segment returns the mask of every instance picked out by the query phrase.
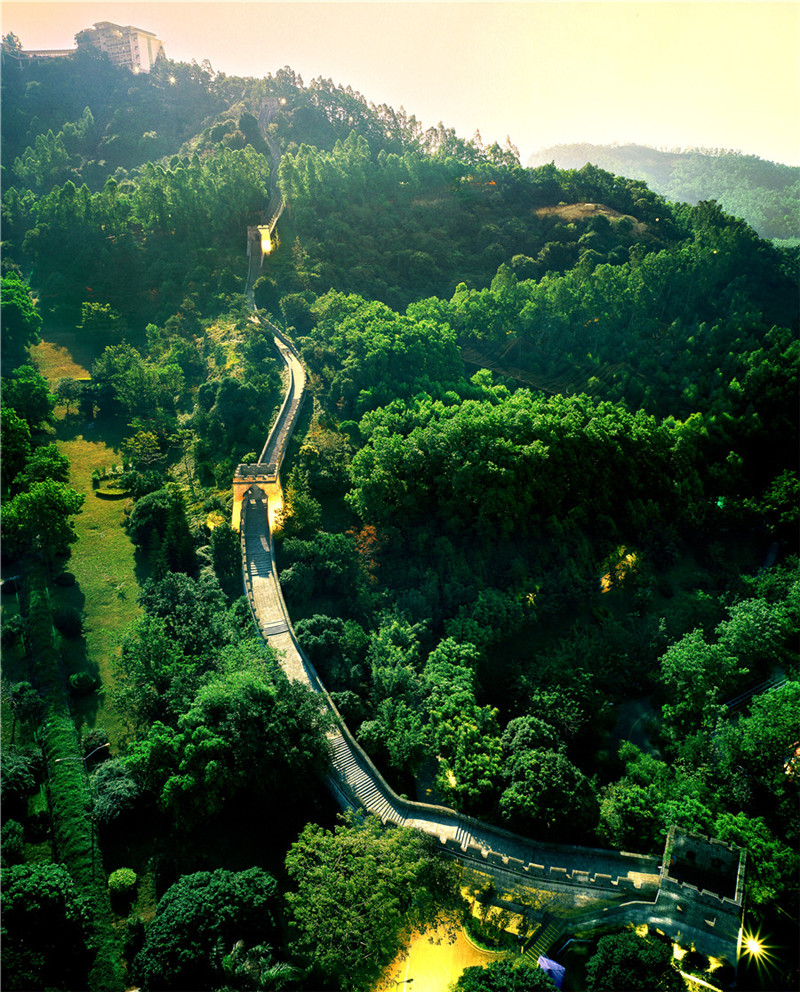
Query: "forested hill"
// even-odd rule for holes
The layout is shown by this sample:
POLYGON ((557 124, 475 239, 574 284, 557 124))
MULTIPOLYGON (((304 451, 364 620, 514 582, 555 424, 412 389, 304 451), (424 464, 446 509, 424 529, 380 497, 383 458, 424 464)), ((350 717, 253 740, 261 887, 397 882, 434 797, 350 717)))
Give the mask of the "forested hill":
POLYGON ((800 168, 764 160, 758 157, 725 150, 664 151, 636 144, 616 145, 577 144, 557 144, 532 155, 528 162, 529 167, 537 167, 552 162, 561 169, 578 169, 589 163, 617 174, 643 180, 655 191, 673 201, 695 204, 702 200, 716 199, 726 212, 747 221, 762 237, 772 239, 800 238, 800 168))
MULTIPOLYGON (((256 461, 282 396, 273 335, 254 317, 248 295, 247 226, 259 224, 276 177, 286 204, 252 291, 255 303, 303 355, 311 395, 284 461, 284 505, 276 522, 274 560, 296 634, 351 730, 398 794, 419 795, 539 840, 660 853, 671 825, 747 848, 747 905, 778 945, 798 902, 797 782, 788 750, 797 738, 799 575, 797 248, 771 243, 714 202, 672 203, 643 182, 595 166, 522 168, 514 147, 482 146, 320 78, 306 84, 288 67, 261 79, 227 77, 204 65, 164 62, 136 77, 95 54, 42 63, 8 62, 2 72, 2 552, 5 575, 23 577, 19 600, 3 596, 3 670, 18 737, 3 753, 3 981, 10 988, 264 989, 274 964, 292 987, 371 990, 401 941, 461 895, 412 835, 354 821, 335 830, 324 787, 325 725, 302 686, 288 682, 256 634, 242 591, 240 536, 230 527, 235 466, 256 461), (110 506, 102 534, 124 525, 127 558, 112 586, 85 539, 110 506), (736 721, 725 704, 770 680, 777 665, 787 684, 744 703, 736 721), (127 596, 138 618, 118 620, 112 605, 127 596), (62 344, 77 360, 68 375, 56 370, 62 344), (86 930, 81 900, 87 898, 95 929, 86 930)), ((486 914, 470 925, 481 941, 504 941, 486 914)), ((666 948, 667 978, 643 979, 643 988, 675 988, 672 949, 666 948)), ((684 959, 711 981, 704 951, 684 959)), ((787 962, 774 987, 798 987, 787 962)))

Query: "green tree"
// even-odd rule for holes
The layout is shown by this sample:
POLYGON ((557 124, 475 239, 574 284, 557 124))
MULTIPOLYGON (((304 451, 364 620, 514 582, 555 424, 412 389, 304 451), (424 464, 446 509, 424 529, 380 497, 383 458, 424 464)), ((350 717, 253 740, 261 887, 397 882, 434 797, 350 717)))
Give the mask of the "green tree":
POLYGON ((797 739, 797 714, 800 709, 800 681, 792 678, 782 686, 753 698, 749 715, 741 718, 737 728, 741 758, 753 774, 774 787, 785 784, 783 761, 797 739))
POLYGON ((87 970, 90 958, 87 948, 88 922, 86 910, 75 885, 65 866, 60 864, 38 864, 34 865, 17 865, 2 872, 3 893, 2 934, 3 954, 3 984, 12 989, 41 988, 69 990, 88 987, 87 970))
POLYGON ((459 901, 456 868, 435 853, 430 839, 408 828, 383 828, 374 816, 362 822, 344 822, 331 832, 309 823, 286 855, 286 868, 293 885, 286 897, 291 921, 296 935, 295 950, 310 962, 317 981, 331 982, 355 991, 371 988, 381 972, 414 930, 424 931, 448 918, 448 913, 459 901))
POLYGON ((197 564, 194 552, 194 544, 186 515, 183 495, 176 485, 170 484, 163 488, 147 494, 137 500, 127 522, 128 531, 134 544, 145 550, 151 549, 155 541, 164 554, 167 565, 173 572, 196 573, 197 564))
POLYGON ((724 812, 717 819, 715 826, 716 836, 723 841, 741 846, 747 850, 747 894, 755 905, 766 908, 777 903, 796 904, 800 866, 800 855, 776 836, 761 816, 751 816, 748 812, 739 811, 735 813, 724 812))
POLYGON ((123 439, 120 446, 125 457, 137 470, 144 471, 165 459, 158 437, 151 431, 139 430, 131 437, 123 439))
POLYGON ((24 724, 28 722, 39 722, 44 714, 44 705, 41 697, 32 684, 26 681, 22 681, 12 685, 9 702, 14 718, 24 724))
POLYGON ((242 554, 240 536, 226 521, 214 527, 209 542, 214 570, 221 587, 230 598, 235 598, 242 594, 243 583, 242 574, 242 554))
POLYGON ((16 815, 21 821, 26 815, 27 798, 35 790, 37 782, 36 762, 32 753, 7 745, 0 754, 0 759, 2 774, 0 778, 0 795, 4 809, 3 816, 16 815))
POLYGON ((24 831, 20 822, 9 818, 3 824, 0 836, 0 854, 2 858, 2 868, 10 867, 22 863, 24 859, 24 831))
POLYGON ((492 796, 502 773, 501 747, 496 708, 478 705, 475 696, 475 671, 479 658, 479 651, 470 643, 460 644, 448 637, 429 655, 423 673, 427 696, 424 705, 428 718, 428 754, 437 756, 439 761, 438 785, 444 790, 455 795, 458 806, 479 807, 492 796))
POLYGON ((28 491, 20 493, 6 504, 4 516, 4 531, 11 554, 21 554, 35 549, 48 561, 68 551, 69 546, 77 537, 71 517, 80 511, 86 497, 74 491, 63 483, 47 478, 40 482, 33 483, 28 491))
MULTIPOLYGON (((326 724, 317 699, 303 684, 289 681, 279 669, 270 669, 263 657, 259 668, 254 663, 246 670, 232 670, 201 687, 188 711, 179 719, 177 732, 156 723, 130 751, 125 761, 181 826, 196 826, 210 815, 220 812, 230 800, 246 791, 255 799, 290 802, 304 783, 318 779, 327 767, 330 759, 324 732, 326 724)), ((233 663, 242 661, 232 654, 233 663)))
POLYGON ((586 965, 587 992, 617 992, 621 989, 646 992, 683 992, 685 986, 682 978, 672 964, 672 950, 670 945, 637 935, 630 931, 600 937, 596 950, 586 965))
POLYGON ((691 731, 702 726, 710 727, 715 723, 720 704, 726 693, 732 693, 740 677, 747 674, 747 669, 739 663, 725 642, 709 645, 702 630, 698 627, 669 647, 661 660, 661 679, 668 693, 669 701, 664 708, 664 720, 675 739, 679 740, 691 731))
POLYGON ((91 779, 94 798, 94 819, 101 827, 117 823, 135 810, 141 796, 141 790, 125 762, 117 758, 102 762, 92 774, 91 779))
POLYGON ((35 483, 44 481, 48 479, 62 483, 68 483, 70 472, 70 460, 60 449, 56 442, 36 447, 27 460, 23 469, 16 478, 16 484, 19 488, 28 489, 35 483))
POLYGON ((102 335, 110 335, 123 332, 125 328, 122 318, 110 305, 97 302, 84 302, 81 307, 81 320, 77 331, 102 335))
POLYGON ((2 459, 0 465, 2 472, 2 490, 4 494, 8 492, 16 476, 23 468, 30 453, 30 429, 26 421, 11 408, 3 404, 0 414, 1 433, 0 438, 0 448, 2 452, 2 459))
POLYGON ((47 380, 32 366, 26 364, 15 369, 3 382, 3 402, 16 411, 19 416, 25 420, 32 432, 51 421, 55 404, 55 397, 49 391, 47 380))
POLYGON ((590 783, 579 769, 559 750, 536 749, 516 754, 509 768, 511 782, 501 795, 500 806, 503 817, 519 830, 526 832, 541 830, 551 837, 578 837, 588 834, 595 825, 597 818, 597 801, 590 783))
POLYGON ((490 961, 486 966, 472 966, 465 969, 454 985, 454 992, 535 992, 540 989, 544 992, 552 992, 556 987, 552 978, 540 968, 531 966, 525 962, 514 963, 504 960, 490 961))
POLYGON ((29 348, 40 340, 39 335, 43 318, 38 314, 27 284, 14 273, 2 277, 0 285, 0 311, 2 315, 2 367, 5 375, 27 360, 29 348))
POLYGON ((164 893, 157 905, 155 916, 147 929, 145 943, 134 960, 133 970, 142 988, 148 992, 192 992, 196 990, 221 987, 224 976, 223 956, 231 954, 238 941, 250 946, 277 939, 277 884, 271 875, 259 868, 251 868, 238 873, 221 869, 183 876, 164 893))

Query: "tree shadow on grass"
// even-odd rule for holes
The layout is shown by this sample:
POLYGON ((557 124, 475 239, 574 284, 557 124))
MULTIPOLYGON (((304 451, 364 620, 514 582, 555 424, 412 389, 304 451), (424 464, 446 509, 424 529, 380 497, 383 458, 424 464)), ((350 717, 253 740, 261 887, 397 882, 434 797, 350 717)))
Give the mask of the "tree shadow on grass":
POLYGON ((153 570, 149 554, 141 549, 137 548, 134 553, 134 573, 140 589, 144 589, 145 584, 153 576, 153 570))
MULTIPOLYGON (((68 632, 60 631, 58 637, 64 675, 70 698, 70 707, 78 733, 84 724, 91 728, 95 726, 99 704, 98 691, 101 685, 100 669, 96 661, 89 656, 87 641, 84 631, 77 635, 72 635, 68 632), (86 685, 74 684, 73 676, 86 679, 86 685)), ((82 617, 86 598, 79 584, 75 583, 64 588, 54 587, 54 591, 51 595, 51 604, 57 616, 57 611, 73 611, 82 617)))
POLYGON ((113 458, 117 463, 122 463, 122 456, 119 452, 121 442, 130 432, 124 418, 99 414, 94 419, 87 419, 86 415, 77 410, 71 410, 69 414, 58 420, 55 425, 57 438, 61 443, 79 440, 104 444, 114 452, 113 458))

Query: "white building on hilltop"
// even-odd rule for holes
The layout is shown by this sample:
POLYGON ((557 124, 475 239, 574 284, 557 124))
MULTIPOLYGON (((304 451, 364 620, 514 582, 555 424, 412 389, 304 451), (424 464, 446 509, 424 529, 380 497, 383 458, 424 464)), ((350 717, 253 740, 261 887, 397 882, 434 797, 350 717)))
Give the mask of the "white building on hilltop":
POLYGON ((82 30, 75 37, 78 47, 90 46, 106 53, 112 63, 125 67, 134 72, 149 72, 159 56, 165 54, 163 42, 151 32, 132 26, 123 26, 108 22, 96 22, 93 27, 82 30))

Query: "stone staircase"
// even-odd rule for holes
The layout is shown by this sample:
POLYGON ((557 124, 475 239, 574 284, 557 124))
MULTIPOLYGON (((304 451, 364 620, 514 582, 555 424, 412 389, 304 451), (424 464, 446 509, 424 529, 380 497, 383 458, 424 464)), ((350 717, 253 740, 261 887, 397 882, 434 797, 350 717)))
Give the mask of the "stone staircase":
POLYGON ((367 811, 376 815, 384 822, 403 823, 405 818, 401 810, 397 808, 391 797, 386 794, 375 779, 371 771, 364 768, 348 739, 338 730, 329 735, 329 743, 331 748, 332 764, 339 777, 343 779, 350 791, 367 811))
POLYGON ((543 921, 531 938, 523 953, 524 958, 532 965, 536 966, 541 955, 546 955, 563 931, 562 924, 549 914, 545 914, 543 921))

